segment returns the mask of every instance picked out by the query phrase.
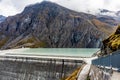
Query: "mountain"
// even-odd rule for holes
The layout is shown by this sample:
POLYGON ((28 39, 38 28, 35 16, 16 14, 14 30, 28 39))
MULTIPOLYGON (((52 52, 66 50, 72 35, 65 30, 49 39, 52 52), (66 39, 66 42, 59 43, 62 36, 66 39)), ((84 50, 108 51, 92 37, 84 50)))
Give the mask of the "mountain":
POLYGON ((118 12, 108 10, 106 9, 99 9, 99 13, 97 14, 101 15, 105 15, 112 16, 116 16, 116 13, 118 12))
POLYGON ((14 16, 7 17, 4 22, 3 21, 0 25, 0 45, 1 49, 16 48, 25 47, 29 47, 33 48, 40 47, 59 48, 96 48, 101 46, 101 41, 110 35, 114 30, 115 29, 108 24, 101 21, 97 19, 97 17, 93 15, 80 12, 76 12, 68 9, 52 2, 44 1, 45 2, 34 4, 35 5, 30 5, 25 8, 23 12, 14 16))
POLYGON ((1 15, 0 16, 0 23, 4 21, 6 17, 1 15))
POLYGON ((105 15, 102 15, 97 17, 99 21, 100 20, 102 22, 106 23, 112 26, 117 26, 120 22, 119 20, 115 19, 115 17, 113 17, 105 15))
POLYGON ((118 11, 117 10, 116 15, 120 17, 120 11, 118 11))
POLYGON ((120 11, 112 11, 105 9, 100 9, 99 8, 98 13, 95 14, 99 20, 108 24, 112 26, 115 26, 119 24, 120 22, 120 11))
POLYGON ((100 13, 111 13, 113 12, 106 9, 99 9, 100 11, 100 13))
POLYGON ((105 51, 103 52, 107 54, 120 49, 120 27, 119 25, 115 33, 113 34, 108 38, 103 41, 103 45, 104 45, 102 50, 105 51))

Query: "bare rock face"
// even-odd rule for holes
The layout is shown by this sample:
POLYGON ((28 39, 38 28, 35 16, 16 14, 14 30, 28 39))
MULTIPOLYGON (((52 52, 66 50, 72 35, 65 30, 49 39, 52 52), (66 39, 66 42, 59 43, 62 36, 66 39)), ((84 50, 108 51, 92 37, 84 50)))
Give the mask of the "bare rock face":
POLYGON ((1 15, 0 16, 0 23, 4 21, 6 17, 1 15))
POLYGON ((66 47, 67 48, 96 48, 101 46, 101 41, 113 32, 113 27, 109 26, 109 25, 98 20, 97 20, 96 16, 88 14, 83 13, 79 13, 68 9, 51 2, 44 1, 44 2, 33 5, 27 6, 21 14, 18 14, 14 16, 8 17, 5 21, 0 24, 0 30, 1 34, 0 34, 2 37, 0 39, 3 40, 4 44, 0 45, 2 49, 10 48, 29 47, 43 47, 58 48, 58 47, 62 48, 66 47), (102 25, 100 24, 98 23, 102 23, 102 25))

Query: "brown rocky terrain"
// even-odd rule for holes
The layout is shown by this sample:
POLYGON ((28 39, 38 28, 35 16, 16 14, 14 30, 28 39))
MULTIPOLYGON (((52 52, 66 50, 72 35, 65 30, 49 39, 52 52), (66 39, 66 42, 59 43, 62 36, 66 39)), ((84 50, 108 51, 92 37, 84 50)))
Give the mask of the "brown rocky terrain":
POLYGON ((35 4, 36 5, 30 5, 25 8, 23 12, 14 16, 7 17, 5 21, 1 23, 0 24, 0 45, 1 49, 15 48, 26 47, 30 47, 34 48, 39 47, 60 48, 58 47, 63 48, 96 48, 101 47, 102 43, 101 41, 107 37, 114 31, 114 27, 113 27, 106 23, 99 21, 96 17, 96 16, 90 14, 86 14, 81 12, 77 12, 73 11, 54 3, 45 1, 44 2, 35 4))

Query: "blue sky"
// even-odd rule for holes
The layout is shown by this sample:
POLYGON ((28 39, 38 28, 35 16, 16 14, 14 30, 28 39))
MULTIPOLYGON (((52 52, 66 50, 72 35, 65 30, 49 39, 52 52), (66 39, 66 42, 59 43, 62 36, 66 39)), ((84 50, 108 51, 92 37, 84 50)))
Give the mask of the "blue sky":
MULTIPOLYGON (((56 3, 57 3, 63 6, 76 11, 83 12, 87 12, 89 10, 93 12, 94 13, 99 9, 106 9, 114 11, 116 11, 120 10, 120 0, 48 0, 56 3)), ((9 16, 14 15, 23 11, 24 7, 31 4, 35 4, 35 3, 43 1, 44 0, 0 0, 0 15, 9 16)))

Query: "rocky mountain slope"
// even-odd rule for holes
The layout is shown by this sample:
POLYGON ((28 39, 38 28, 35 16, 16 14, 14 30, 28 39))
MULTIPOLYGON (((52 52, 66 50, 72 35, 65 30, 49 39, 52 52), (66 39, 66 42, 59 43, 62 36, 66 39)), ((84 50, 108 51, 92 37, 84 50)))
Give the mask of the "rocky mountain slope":
POLYGON ((109 53, 117 50, 120 49, 120 27, 119 25, 115 33, 113 34, 108 38, 103 41, 104 47, 104 49, 102 49, 106 52, 104 53, 109 53))
POLYGON ((0 16, 0 23, 4 21, 6 17, 1 15, 0 16))
POLYGON ((120 11, 112 11, 105 9, 100 9, 99 8, 98 13, 95 14, 99 20, 108 24, 112 26, 115 26, 119 24, 120 22, 120 11))
POLYGON ((63 47, 70 48, 96 48, 101 46, 101 41, 110 35, 114 30, 114 28, 109 25, 109 24, 101 22, 102 21, 98 20, 96 16, 90 14, 86 14, 81 12, 77 12, 73 11, 51 2, 43 1, 45 2, 34 4, 36 5, 31 5, 26 7, 23 12, 14 16, 9 16, 11 17, 6 18, 6 20, 0 24, 0 45, 1 49, 13 48, 28 47, 47 47, 54 48, 52 47, 59 48, 57 47, 65 48, 63 47))

